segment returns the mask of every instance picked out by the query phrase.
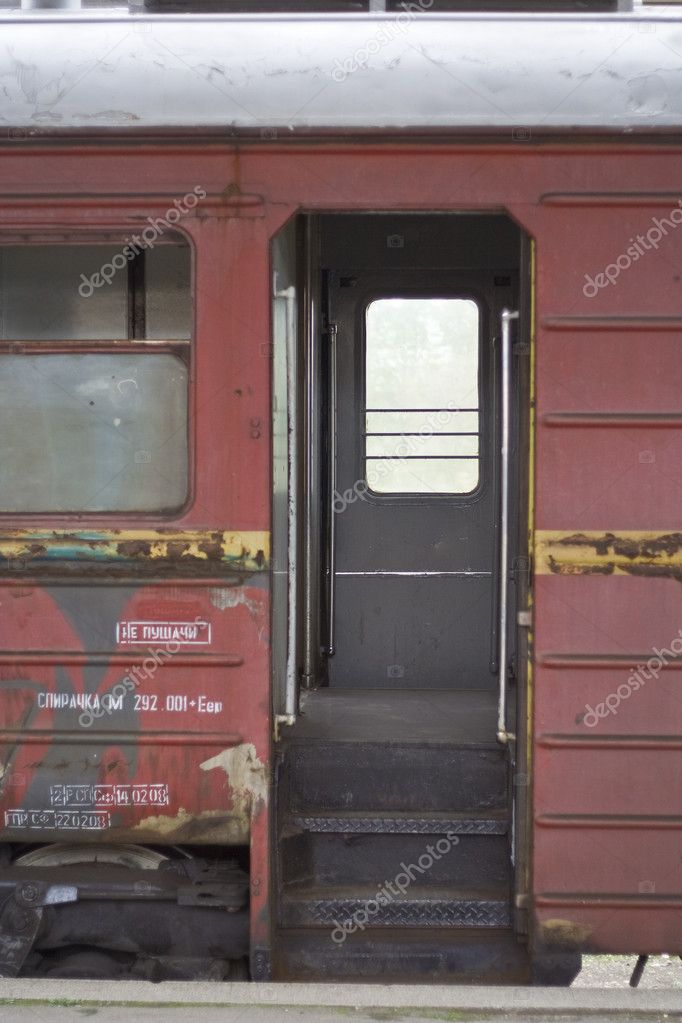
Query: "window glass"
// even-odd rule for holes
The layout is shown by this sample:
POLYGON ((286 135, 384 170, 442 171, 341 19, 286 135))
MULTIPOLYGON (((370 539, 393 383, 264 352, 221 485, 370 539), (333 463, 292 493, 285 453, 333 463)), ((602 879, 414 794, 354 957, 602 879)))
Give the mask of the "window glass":
POLYGON ((474 491, 479 483, 479 308, 473 300, 456 298, 389 298, 373 301, 366 310, 365 409, 365 457, 367 482, 373 491, 382 494, 410 493, 465 494, 474 491))
POLYGON ((99 244, 0 245, 0 512, 24 513, 109 512, 170 512, 184 506, 188 491, 189 342, 193 317, 190 281, 190 247, 167 237, 151 248, 132 250, 126 237, 108 236, 99 244))
MULTIPOLYGON (((0 340, 114 340, 128 337, 130 293, 129 270, 132 260, 125 259, 126 238, 117 245, 52 245, 0 246, 0 340)), ((154 247, 141 251, 144 267, 145 339, 190 339, 192 308, 190 297, 190 250, 187 244, 157 243, 154 247)))
POLYGON ((0 246, 0 337, 4 340, 49 340, 53 339, 94 340, 125 338, 127 334, 127 273, 124 269, 115 273, 110 282, 91 289, 87 284, 122 248, 105 245, 29 245, 23 246, 0 246))
POLYGON ((149 511, 177 508, 185 502, 187 486, 187 369, 180 359, 170 354, 121 354, 7 355, 2 358, 0 377, 0 436, 3 440, 0 461, 0 512, 149 511))
POLYGON ((189 300, 190 250, 187 245, 158 245, 147 253, 145 271, 146 311, 146 337, 150 339, 176 339, 191 338, 192 305, 189 300))

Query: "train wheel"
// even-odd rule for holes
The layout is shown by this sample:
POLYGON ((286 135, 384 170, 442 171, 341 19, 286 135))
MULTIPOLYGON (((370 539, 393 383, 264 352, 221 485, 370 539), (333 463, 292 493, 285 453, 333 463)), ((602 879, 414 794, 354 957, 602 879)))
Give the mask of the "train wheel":
POLYGON ((16 857, 13 862, 18 866, 56 867, 92 863, 99 863, 130 868, 156 870, 163 863, 168 861, 170 857, 153 849, 137 845, 81 845, 75 844, 54 844, 37 847, 16 857))

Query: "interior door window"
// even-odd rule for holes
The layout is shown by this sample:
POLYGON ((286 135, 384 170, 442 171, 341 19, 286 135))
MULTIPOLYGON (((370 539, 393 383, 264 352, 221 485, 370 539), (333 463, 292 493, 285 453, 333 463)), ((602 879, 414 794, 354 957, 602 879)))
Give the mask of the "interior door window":
POLYGON ((370 489, 377 494, 467 494, 476 490, 480 481, 480 417, 479 358, 480 310, 475 300, 462 298, 391 297, 371 301, 366 310, 365 379, 365 474, 370 489))

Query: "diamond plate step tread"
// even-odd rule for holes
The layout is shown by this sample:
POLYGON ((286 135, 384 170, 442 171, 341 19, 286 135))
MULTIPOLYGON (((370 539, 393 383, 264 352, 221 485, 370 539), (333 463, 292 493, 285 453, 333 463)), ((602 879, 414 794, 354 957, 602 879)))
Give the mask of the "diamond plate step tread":
POLYGON ((358 815, 296 815, 291 818, 292 827, 302 831, 320 833, 355 834, 443 834, 453 833, 459 835, 504 835, 508 833, 509 823, 506 818, 484 817, 422 816, 392 814, 358 815))
POLYGON ((380 907, 374 898, 352 898, 286 897, 282 907, 283 925, 287 927, 340 927, 345 922, 352 924, 356 919, 356 914, 363 920, 367 916, 370 927, 442 927, 505 928, 511 926, 510 903, 505 899, 479 898, 466 897, 450 898, 433 896, 428 897, 396 899, 380 907), (377 905, 377 912, 371 913, 367 908, 372 904, 377 905))

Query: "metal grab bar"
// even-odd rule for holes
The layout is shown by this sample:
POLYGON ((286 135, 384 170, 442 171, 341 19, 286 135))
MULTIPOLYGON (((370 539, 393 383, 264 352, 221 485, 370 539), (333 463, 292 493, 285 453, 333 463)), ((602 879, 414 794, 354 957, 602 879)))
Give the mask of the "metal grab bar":
POLYGON ((504 308, 501 314, 501 385, 500 508, 499 577, 498 684, 498 707, 497 740, 505 745, 515 738, 514 734, 507 731, 506 723, 507 709, 507 654, 509 547, 509 484, 511 413, 511 322, 518 319, 520 313, 504 308))
POLYGON ((297 595, 298 575, 298 559, 297 555, 298 533, 299 463, 296 440, 298 428, 298 375, 297 296, 295 287, 289 287, 282 294, 286 301, 286 360, 288 469, 287 494, 287 645, 284 719, 287 724, 293 724, 298 711, 298 670, 297 655, 298 599, 297 595))
POLYGON ((335 652, 335 599, 336 567, 336 516, 335 503, 337 484, 337 326, 331 323, 328 328, 329 344, 329 494, 329 518, 327 567, 328 575, 328 631, 326 655, 332 657, 335 652))

